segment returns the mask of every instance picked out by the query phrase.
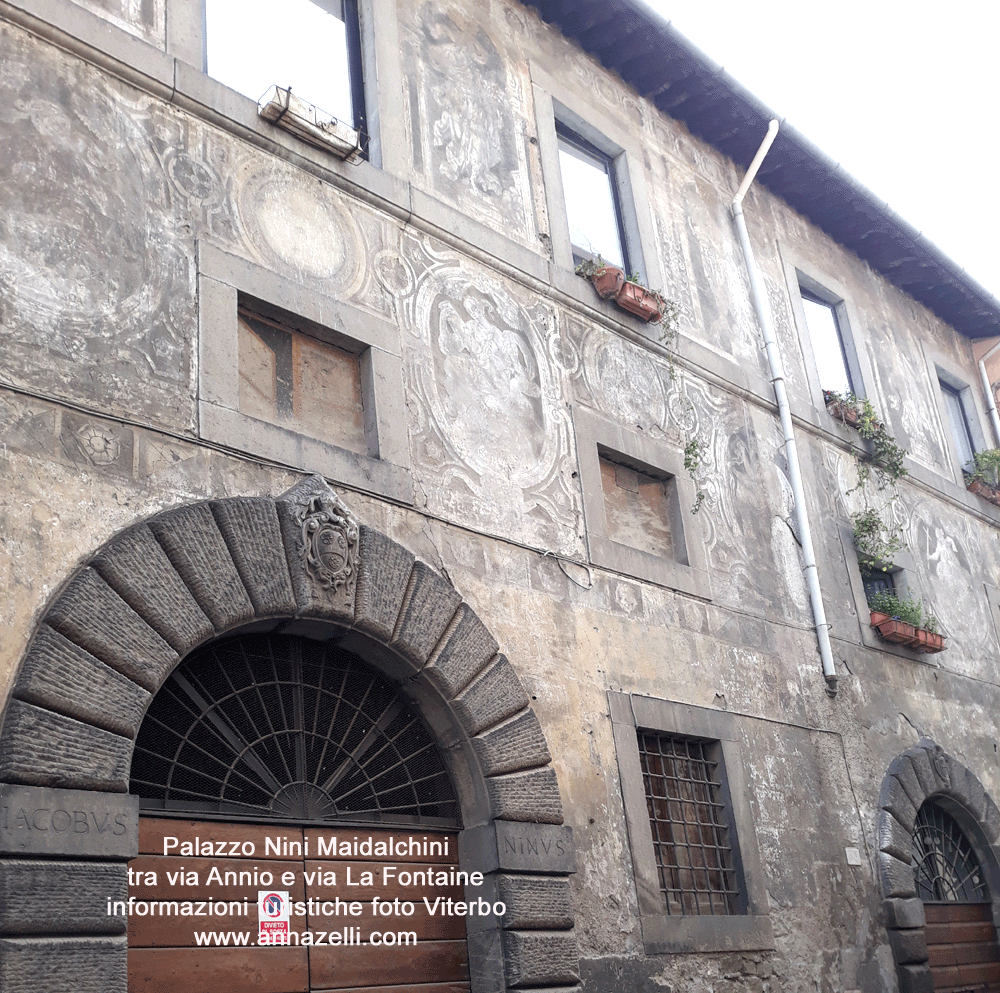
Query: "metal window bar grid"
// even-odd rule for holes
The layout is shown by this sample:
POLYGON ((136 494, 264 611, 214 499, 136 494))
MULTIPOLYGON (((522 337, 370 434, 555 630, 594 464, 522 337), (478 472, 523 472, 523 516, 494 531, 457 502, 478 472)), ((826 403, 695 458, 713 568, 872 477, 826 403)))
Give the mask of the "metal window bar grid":
POLYGON ((920 809, 916 819, 912 841, 915 880, 918 896, 925 902, 985 903, 990 901, 990 893, 979 861, 968 839, 955 819, 942 808, 932 803, 924 803, 920 809))
POLYGON ((730 915, 738 913, 739 891, 727 820, 726 807, 719 798, 717 742, 672 736, 639 730, 638 745, 657 870, 668 915, 730 915))

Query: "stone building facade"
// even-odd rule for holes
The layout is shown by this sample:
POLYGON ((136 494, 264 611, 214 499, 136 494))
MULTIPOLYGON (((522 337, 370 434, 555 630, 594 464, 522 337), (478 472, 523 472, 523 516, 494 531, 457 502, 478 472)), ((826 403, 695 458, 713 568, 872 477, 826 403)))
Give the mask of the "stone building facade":
POLYGON ((212 28, 199 0, 0 0, 3 231, 0 240, 2 468, 0 651, 0 986, 8 991, 271 990, 423 986, 444 990, 905 991, 981 988, 992 972, 947 965, 948 903, 974 906, 983 960, 997 944, 1000 708, 1000 510, 964 487, 962 462, 996 443, 976 362, 994 345, 1000 305, 793 131, 781 132, 744 204, 782 362, 833 659, 832 679, 821 668, 784 438, 729 203, 766 128, 767 112, 666 26, 628 4, 349 0, 327 11, 344 26, 359 154, 331 147, 329 129, 290 133, 291 97, 275 122, 204 66, 212 28), (280 977, 267 972, 278 950, 182 950, 126 920, 130 860, 156 857, 141 834, 155 820, 219 830, 402 829, 453 836, 458 868, 485 878, 467 891, 506 905, 399 958, 299 956, 280 977), (600 297, 573 270, 581 249, 566 156, 604 169, 627 266, 677 305, 677 341, 600 297), (371 783, 372 806, 353 805, 324 756, 337 724, 282 711, 286 683, 300 701, 349 700, 328 673, 367 673, 357 718, 375 736, 401 714, 428 738, 399 753, 406 783, 382 788, 367 736, 350 756, 371 783), (947 647, 934 655, 882 640, 872 628, 850 520, 870 504, 906 543, 883 566, 938 619, 947 647), (846 375, 908 453, 896 496, 857 483, 858 432, 828 413, 824 313, 846 375), (208 689, 211 665, 241 701, 262 679, 236 686, 227 650, 255 659, 278 647, 272 706, 237 728, 208 689), (972 889, 960 899, 927 890, 921 844, 940 856, 945 836, 972 889), (291 766, 300 741, 303 767, 276 778, 268 754, 291 766), (181 772, 217 781, 219 794, 181 782, 181 772), (372 715, 363 701, 382 692, 389 703, 372 715), (213 720, 215 746, 196 744, 213 720))

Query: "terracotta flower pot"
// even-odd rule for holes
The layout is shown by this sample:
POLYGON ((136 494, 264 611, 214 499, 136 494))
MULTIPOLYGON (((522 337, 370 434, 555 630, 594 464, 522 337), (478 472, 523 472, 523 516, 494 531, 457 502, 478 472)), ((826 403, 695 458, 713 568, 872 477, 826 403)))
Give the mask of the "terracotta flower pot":
POLYGON ((971 492, 996 505, 1000 506, 1000 490, 997 489, 981 480, 974 479, 967 482, 967 489, 971 492))
POLYGON ((615 301, 622 308, 649 323, 658 323, 662 318, 665 307, 665 301, 659 295, 648 290, 635 283, 626 281, 619 291, 615 301))
POLYGON ((859 420, 859 413, 857 409, 852 407, 846 407, 838 400, 829 400, 826 405, 828 413, 835 418, 853 427, 857 427, 859 420))
POLYGON ((873 623, 880 637, 890 642, 900 644, 914 644, 916 640, 916 629, 913 625, 893 617, 886 617, 886 619, 877 624, 873 623))
POLYGON ((603 299, 608 299, 617 295, 625 282, 625 274, 622 269, 614 266, 605 265, 589 277, 598 295, 603 299))

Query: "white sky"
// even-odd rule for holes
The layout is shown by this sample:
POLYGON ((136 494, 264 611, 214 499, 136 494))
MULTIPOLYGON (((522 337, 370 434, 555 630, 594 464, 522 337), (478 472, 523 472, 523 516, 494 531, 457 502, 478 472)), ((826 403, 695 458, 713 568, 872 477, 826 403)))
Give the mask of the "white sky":
POLYGON ((1000 6, 995 0, 956 0, 932 4, 922 0, 840 0, 836 4, 786 0, 645 0, 657 12, 741 84, 829 156, 1000 299, 1000 176, 996 167, 1000 145, 998 126, 1000 6))

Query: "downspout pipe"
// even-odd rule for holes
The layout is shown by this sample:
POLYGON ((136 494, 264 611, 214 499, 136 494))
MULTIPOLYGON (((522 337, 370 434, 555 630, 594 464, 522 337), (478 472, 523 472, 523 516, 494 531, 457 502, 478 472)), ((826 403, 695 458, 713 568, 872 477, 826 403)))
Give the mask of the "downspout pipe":
POLYGON ((978 363, 984 394, 993 428, 994 437, 997 447, 1000 447, 1000 416, 997 409, 995 398, 986 369, 986 360, 992 356, 1000 347, 1000 341, 992 347, 980 358, 978 363))
POLYGON ((786 459, 793 496, 795 517, 802 550, 804 572, 827 690, 830 696, 836 696, 838 683, 812 541, 782 364, 765 287, 753 253, 742 208, 742 201, 777 133, 779 125, 778 120, 771 120, 767 133, 732 202, 731 211, 748 273, 751 298, 764 341, 770 375, 784 438, 786 459))

